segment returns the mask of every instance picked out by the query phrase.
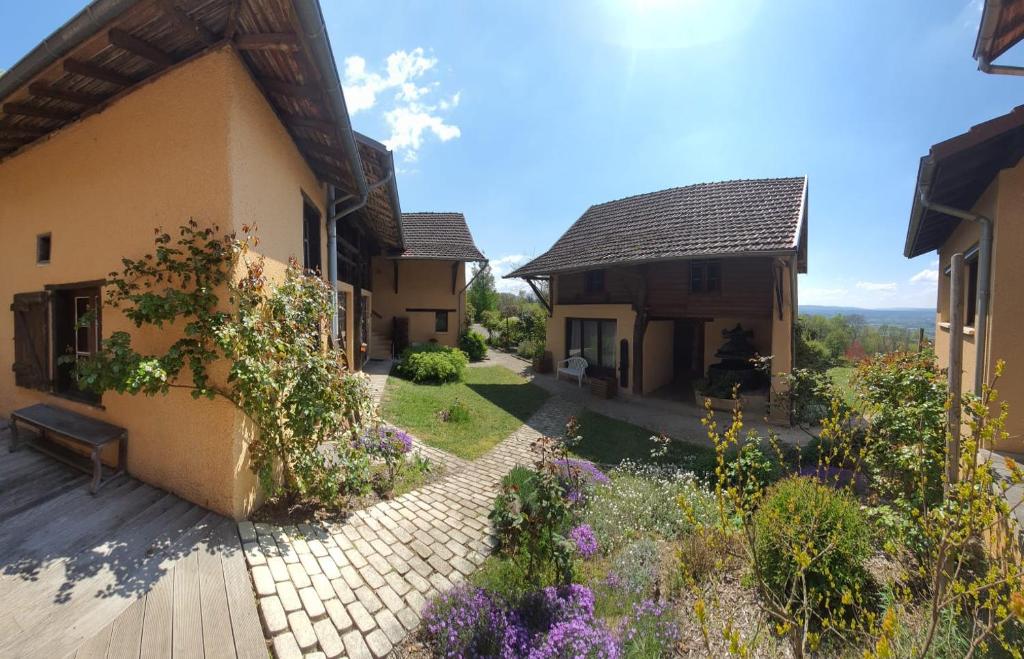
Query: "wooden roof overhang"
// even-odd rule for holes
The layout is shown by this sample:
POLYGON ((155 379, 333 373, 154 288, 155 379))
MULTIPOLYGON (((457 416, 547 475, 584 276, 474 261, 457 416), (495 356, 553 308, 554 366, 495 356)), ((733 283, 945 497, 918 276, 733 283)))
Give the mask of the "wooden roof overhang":
POLYGON ((959 220, 934 210, 926 209, 920 199, 920 190, 926 190, 930 202, 967 210, 971 209, 1001 170, 1015 166, 1024 155, 1024 106, 1019 106, 1011 112, 973 127, 965 133, 934 145, 920 161, 904 252, 908 259, 940 248, 959 224, 959 220))
POLYGON ((355 137, 362 166, 370 185, 366 204, 360 212, 365 222, 377 236, 383 248, 389 252, 400 251, 403 243, 402 228, 402 215, 392 153, 384 144, 355 131, 355 137))
POLYGON ((67 125, 94 114, 158 76, 213 49, 230 46, 236 49, 256 82, 309 165, 321 180, 336 186, 342 195, 363 196, 368 187, 317 0, 96 0, 0 77, 0 163, 67 125))
POLYGON ((985 69, 991 63, 1024 38, 1024 0, 985 0, 978 34, 973 55, 979 62, 980 68, 985 69))

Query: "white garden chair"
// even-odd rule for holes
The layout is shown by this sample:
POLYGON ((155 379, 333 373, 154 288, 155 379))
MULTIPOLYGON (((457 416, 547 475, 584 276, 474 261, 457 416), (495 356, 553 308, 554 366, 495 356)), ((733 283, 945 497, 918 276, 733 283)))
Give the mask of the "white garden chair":
POLYGON ((582 381, 586 374, 586 370, 588 367, 588 363, 584 358, 577 356, 573 356, 559 363, 565 365, 558 368, 556 374, 556 380, 563 374, 574 377, 578 380, 578 386, 582 388, 582 381))

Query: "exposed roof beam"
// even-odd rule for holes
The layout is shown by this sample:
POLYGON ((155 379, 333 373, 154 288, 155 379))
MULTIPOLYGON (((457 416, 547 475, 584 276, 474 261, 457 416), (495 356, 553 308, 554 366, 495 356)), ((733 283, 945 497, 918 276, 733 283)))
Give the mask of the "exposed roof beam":
POLYGON ((216 40, 216 35, 200 23, 188 16, 186 12, 176 6, 173 0, 157 0, 158 6, 182 27, 193 34, 194 36, 206 45, 212 45, 216 40))
POLYGON ((16 149, 20 148, 28 143, 25 142, 10 140, 0 138, 0 149, 16 149))
POLYGON ((325 120, 295 116, 296 115, 285 115, 284 117, 287 124, 294 127, 309 128, 319 130, 331 136, 333 136, 337 127, 334 123, 325 120))
POLYGON ((149 61, 162 69, 174 64, 175 60, 172 56, 148 42, 118 28, 114 28, 109 31, 108 36, 111 43, 121 49, 149 61))
POLYGON ((47 129, 19 125, 17 126, 0 126, 0 139, 5 138, 17 138, 34 139, 45 135, 51 131, 47 129))
POLYGON ((308 84, 300 85, 272 79, 262 78, 258 81, 267 91, 295 98, 309 97, 318 98, 322 95, 321 89, 317 86, 308 84))
POLYGON ((74 118, 78 114, 74 112, 63 111, 50 108, 39 108, 20 103, 5 103, 3 107, 4 112, 11 115, 29 116, 61 121, 66 121, 74 118))
POLYGON ((64 60, 63 65, 65 72, 71 73, 99 80, 123 87, 128 87, 134 85, 136 81, 131 78, 111 70, 90 63, 68 58, 64 60))
POLYGON ((235 36, 235 43, 236 47, 242 50, 297 50, 299 47, 299 40, 295 34, 287 33, 263 33, 261 34, 246 34, 235 36))
POLYGON ((232 40, 238 27, 238 15, 240 10, 241 0, 232 0, 230 7, 225 30, 223 35, 225 40, 232 40))
POLYGON ((57 88, 42 82, 34 82, 29 85, 29 92, 34 95, 61 100, 82 105, 89 106, 97 104, 105 100, 105 97, 81 92, 57 88))
POLYGON ((340 161, 339 149, 326 144, 319 143, 309 140, 298 139, 296 142, 300 148, 313 154, 320 155, 340 161))

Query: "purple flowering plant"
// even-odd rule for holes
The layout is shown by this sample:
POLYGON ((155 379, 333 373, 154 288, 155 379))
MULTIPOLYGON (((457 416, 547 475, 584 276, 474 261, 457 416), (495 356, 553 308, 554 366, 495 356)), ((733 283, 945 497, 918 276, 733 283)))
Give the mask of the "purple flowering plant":
POLYGON ((674 618, 674 611, 667 603, 646 599, 634 605, 632 613, 622 624, 620 635, 623 653, 632 656, 672 656, 682 636, 680 626, 674 618))
POLYGON ((583 559, 588 559, 594 556, 598 550, 598 543, 592 528, 589 524, 580 524, 572 529, 569 533, 569 537, 575 544, 577 552, 583 559))
POLYGON ((528 650, 528 637, 516 614, 498 597, 482 589, 463 584, 429 602, 423 612, 425 641, 435 655, 452 659, 468 659, 478 657, 495 657, 507 659, 524 656, 528 650))
POLYGON ((386 466, 388 490, 393 485, 400 466, 404 463, 405 455, 412 450, 412 437, 402 429, 392 426, 380 425, 366 430, 354 440, 354 445, 358 448, 364 450, 369 456, 382 460, 386 466))

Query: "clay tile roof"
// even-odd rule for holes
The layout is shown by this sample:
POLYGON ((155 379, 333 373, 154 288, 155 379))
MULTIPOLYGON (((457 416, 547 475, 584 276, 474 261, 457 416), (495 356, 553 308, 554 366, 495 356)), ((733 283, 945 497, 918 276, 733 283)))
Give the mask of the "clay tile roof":
POLYGON ((807 182, 805 177, 788 178, 741 180, 698 184, 649 193, 591 206, 547 252, 513 272, 507 277, 530 277, 560 272, 683 258, 764 253, 797 252, 803 227, 807 182))
POLYGON ((475 244, 463 214, 456 212, 419 212, 402 214, 402 229, 405 249, 399 257, 411 259, 435 259, 469 261, 485 261, 484 257, 475 244))

